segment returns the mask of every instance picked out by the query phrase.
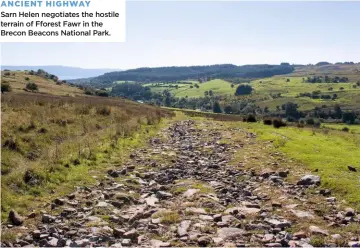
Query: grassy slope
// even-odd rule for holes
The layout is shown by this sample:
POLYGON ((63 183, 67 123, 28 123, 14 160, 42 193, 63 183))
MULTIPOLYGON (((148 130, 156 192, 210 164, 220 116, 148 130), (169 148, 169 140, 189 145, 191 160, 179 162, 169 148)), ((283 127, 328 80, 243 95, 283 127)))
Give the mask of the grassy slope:
POLYGON ((305 110, 314 108, 316 106, 320 106, 325 105, 330 106, 338 104, 349 107, 359 106, 360 100, 360 88, 358 87, 354 89, 352 86, 355 82, 347 83, 314 83, 314 84, 302 82, 302 77, 271 77, 273 78, 268 78, 252 81, 252 86, 254 87, 255 91, 252 98, 258 99, 258 105, 262 107, 268 106, 271 110, 275 110, 276 106, 280 106, 288 101, 297 102, 301 109, 305 110), (334 101, 332 100, 312 99, 308 97, 295 97, 300 93, 311 93, 320 90, 322 94, 326 94, 331 95, 336 94, 338 95, 338 99, 334 101), (272 98, 270 94, 276 94, 281 92, 282 98, 272 98), (290 79, 290 82, 286 82, 286 79, 290 79), (334 90, 328 90, 331 86, 334 90), (344 88, 344 90, 340 90, 340 86, 344 88))
MULTIPOLYGON (((179 97, 202 97, 204 96, 204 92, 207 91, 211 90, 213 91, 215 95, 233 95, 235 91, 235 88, 231 88, 231 83, 228 82, 220 79, 216 79, 207 82, 201 83, 201 84, 196 81, 191 81, 193 86, 196 82, 199 86, 199 88, 194 88, 196 87, 190 88, 190 84, 177 84, 179 88, 178 89, 166 87, 151 87, 151 90, 155 92, 161 92, 166 89, 170 91, 174 96, 179 97)), ((165 84, 164 86, 168 85, 169 84, 165 84)), ((177 85, 175 84, 170 84, 173 85, 177 85)))
MULTIPOLYGON (((275 110, 276 106, 280 106, 285 103, 291 101, 299 104, 301 110, 308 110, 318 106, 326 105, 331 106, 338 104, 347 109, 360 109, 360 87, 353 88, 353 86, 360 78, 360 65, 342 65, 338 66, 313 66, 297 68, 295 72, 285 76, 277 76, 255 80, 251 82, 255 92, 250 96, 243 97, 255 99, 258 105, 263 108, 267 106, 271 110, 275 110), (312 84, 303 82, 302 78, 315 75, 329 75, 330 77, 341 76, 345 76, 350 79, 350 83, 316 83, 312 84), (338 99, 334 101, 332 100, 312 99, 308 97, 296 97, 300 93, 311 93, 319 90, 324 94, 332 95, 337 93, 338 99), (282 97, 278 98, 273 98, 270 94, 277 94, 281 93, 282 97), (286 79, 290 79, 290 82, 286 82, 286 79), (334 89, 329 90, 330 86, 334 89), (340 90, 341 86, 345 89, 340 90)), ((203 97, 205 91, 213 90, 216 95, 224 95, 233 96, 236 88, 231 88, 231 84, 223 80, 217 79, 205 83, 199 84, 200 88, 196 89, 195 87, 191 89, 190 85, 178 84, 178 89, 167 87, 167 86, 176 84, 163 84, 162 87, 150 87, 153 92, 161 92, 166 89, 170 91, 175 97, 203 97)), ((148 87, 154 84, 147 84, 148 87)), ((198 83, 193 81, 193 84, 198 83)))
POLYGON ((357 65, 334 65, 314 66, 296 67, 294 72, 288 75, 291 76, 299 76, 304 77, 312 75, 318 75, 316 76, 324 75, 322 76, 327 75, 331 77, 338 76, 344 76, 348 77, 350 81, 356 82, 356 81, 360 80, 360 64, 355 64, 357 65))
MULTIPOLYGON (((358 190, 360 186, 359 176, 359 172, 355 173, 348 170, 347 166, 351 165, 360 170, 360 134, 355 134, 332 130, 324 129, 313 130, 305 128, 301 129, 294 127, 289 127, 278 129, 258 123, 253 124, 245 123, 235 123, 235 127, 244 127, 252 131, 257 134, 260 140, 268 141, 272 141, 275 149, 285 153, 289 158, 294 159, 299 162, 299 166, 306 166, 301 169, 319 170, 315 174, 320 175, 322 180, 322 187, 329 188, 338 196, 345 199, 358 209, 360 209, 360 191, 358 190)), ((296 170, 296 168, 291 168, 291 170, 296 170)))
MULTIPOLYGON (((47 200, 71 191, 75 185, 89 184, 93 181, 92 176, 96 176, 114 165, 120 166, 132 147, 139 145, 157 130, 161 117, 172 116, 169 111, 120 99, 82 96, 57 96, 44 93, 27 93, 15 88, 13 92, 2 94, 1 120, 2 128, 1 134, 2 146, 1 166, 2 208, 2 218, 6 217, 7 212, 13 207, 23 214, 27 213, 37 205, 41 204, 47 200), (35 179, 30 182, 25 182, 24 174, 29 173, 35 179)), ((61 94, 65 92, 65 85, 53 85, 62 89, 54 89, 54 94, 61 94)), ((46 82, 41 82, 41 79, 33 78, 34 82, 39 83, 40 91, 46 82)), ((21 82, 11 82, 12 86, 21 84, 21 82)))
POLYGON ((360 134, 360 125, 353 125, 341 124, 337 124, 328 123, 321 125, 325 128, 337 130, 341 130, 346 127, 348 128, 350 133, 359 134, 360 134))
POLYGON ((11 71, 8 77, 3 70, 1 78, 2 82, 8 82, 12 88, 13 92, 25 92, 23 90, 28 82, 32 82, 36 83, 39 87, 39 93, 45 93, 55 95, 63 95, 74 96, 83 94, 83 91, 75 87, 72 87, 66 84, 58 85, 52 80, 41 77, 34 75, 29 75, 28 72, 22 71, 11 71), (29 80, 24 79, 29 77, 29 80))

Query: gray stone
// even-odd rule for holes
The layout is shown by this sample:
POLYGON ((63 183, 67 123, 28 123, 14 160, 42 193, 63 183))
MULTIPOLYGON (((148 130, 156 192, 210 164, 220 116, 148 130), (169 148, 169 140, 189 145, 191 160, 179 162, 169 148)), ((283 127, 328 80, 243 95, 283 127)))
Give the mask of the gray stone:
POLYGON ((139 235, 137 231, 138 230, 133 229, 129 231, 124 233, 123 236, 125 238, 127 238, 133 240, 137 239, 137 238, 139 235))
POLYGON ((45 223, 51 223, 55 221, 56 219, 56 217, 46 214, 45 213, 42 217, 42 222, 45 223))
POLYGON ((145 198, 145 200, 146 204, 150 206, 155 207, 157 202, 159 201, 158 198, 155 197, 155 195, 151 195, 150 197, 145 198))
POLYGON ((163 191, 157 191, 156 193, 156 197, 160 199, 167 199, 172 197, 173 195, 170 193, 163 191))
POLYGON ((100 201, 102 202, 97 202, 99 203, 95 206, 98 207, 107 207, 110 205, 106 202, 100 201))
POLYGON ((240 237, 246 233, 243 229, 230 227, 229 228, 225 227, 226 228, 221 228, 217 230, 217 236, 225 240, 229 239, 233 239, 237 237, 240 237))
POLYGON ((345 211, 345 216, 349 217, 354 216, 355 216, 355 212, 354 209, 350 208, 346 208, 345 211))
POLYGON ((206 210, 204 208, 200 208, 188 207, 190 208, 186 208, 185 211, 187 212, 199 214, 207 214, 206 210))
POLYGON ((266 218, 264 221, 272 226, 276 228, 286 228, 291 227, 291 223, 286 220, 280 221, 279 220, 266 218))
POLYGON ((199 215, 199 219, 206 221, 213 221, 213 217, 209 215, 199 215))
POLYGON ((151 247, 157 248, 160 247, 169 247, 170 245, 170 243, 168 242, 164 242, 159 240, 153 239, 151 240, 150 241, 151 247))
POLYGON ((183 197, 188 198, 190 198, 201 190, 197 189, 188 189, 187 191, 183 193, 183 197))
POLYGON ((274 235, 272 234, 265 234, 263 237, 262 241, 266 243, 272 241, 274 239, 274 235))
POLYGON ((310 213, 305 211, 295 210, 291 210, 291 211, 296 217, 300 218, 304 218, 313 219, 314 217, 314 215, 310 213))
POLYGON ((48 246, 51 247, 57 247, 58 245, 58 239, 53 237, 49 239, 48 242, 48 246))
POLYGON ((18 214, 15 210, 11 210, 9 213, 8 217, 10 222, 14 225, 18 226, 22 225, 24 221, 23 217, 18 214))
POLYGON ((81 247, 85 247, 89 246, 90 242, 89 239, 83 239, 79 240, 75 240, 70 246, 81 247))
POLYGON ((113 233, 114 237, 120 238, 124 235, 125 231, 125 230, 117 228, 113 228, 113 233))
POLYGON ((202 247, 205 247, 211 243, 212 242, 212 238, 209 236, 203 236, 197 239, 199 240, 197 240, 198 244, 202 247))
POLYGON ((131 246, 132 241, 130 240, 132 239, 124 239, 121 241, 121 245, 124 246, 131 246))
POLYGON ((190 220, 185 220, 181 222, 177 229, 177 234, 181 237, 185 236, 186 234, 187 236, 187 231, 190 226, 191 222, 190 220))
POLYGON ((320 185, 320 176, 312 175, 306 175, 302 177, 297 183, 299 185, 320 185))
POLYGON ((322 234, 320 235, 328 236, 329 234, 327 230, 324 230, 316 226, 310 226, 309 229, 310 233, 315 234, 322 234))

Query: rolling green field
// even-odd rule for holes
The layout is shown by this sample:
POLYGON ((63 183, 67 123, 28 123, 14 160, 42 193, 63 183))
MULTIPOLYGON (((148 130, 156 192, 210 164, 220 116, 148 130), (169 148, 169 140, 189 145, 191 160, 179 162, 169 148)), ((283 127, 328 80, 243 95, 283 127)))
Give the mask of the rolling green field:
POLYGON ((360 87, 352 88, 355 82, 345 83, 311 83, 303 82, 302 77, 280 77, 277 76, 269 78, 261 79, 252 81, 251 84, 254 89, 254 93, 250 97, 257 100, 257 104, 261 107, 267 106, 272 110, 276 110, 276 106, 280 106, 285 103, 290 101, 298 104, 301 110, 305 110, 312 109, 317 106, 325 105, 330 106, 337 104, 351 108, 360 104, 360 87), (326 94, 330 95, 337 94, 338 99, 334 100, 314 99, 307 97, 297 97, 301 93, 311 93, 314 91, 321 91, 321 94, 326 94), (280 94, 282 94, 280 98, 273 97, 273 95, 280 94), (291 82, 286 82, 288 78, 291 82), (328 89, 332 87, 332 91, 328 89))
POLYGON ((149 86, 153 92, 161 92, 167 90, 176 97, 194 97, 192 98, 199 97, 204 97, 205 91, 213 91, 214 95, 234 95, 235 89, 231 87, 231 83, 220 79, 215 79, 210 81, 202 83, 198 83, 197 81, 186 81, 193 84, 180 84, 182 83, 174 84, 161 84, 161 87, 153 87, 157 84, 152 83, 150 84, 146 84, 143 86, 149 86), (199 84, 199 88, 194 87, 195 84, 199 84), (173 86, 177 85, 178 87, 177 89, 173 86), (191 85, 194 88, 190 88, 191 85))
POLYGON ((241 99, 246 98, 255 100, 257 105, 263 108, 267 107, 272 111, 276 110, 276 107, 289 102, 293 102, 298 104, 300 110, 310 110, 317 106, 321 107, 325 105, 329 107, 339 104, 345 109, 359 109, 360 103, 360 87, 356 85, 356 78, 351 77, 347 74, 338 74, 342 76, 348 76, 353 79, 346 83, 309 83, 304 81, 305 76, 276 76, 268 78, 264 78, 251 81, 250 84, 254 89, 252 95, 234 97, 234 95, 237 85, 232 88, 231 83, 220 79, 215 79, 201 84, 196 81, 186 81, 192 84, 176 83, 151 83, 143 85, 150 87, 151 91, 160 93, 167 90, 176 97, 190 97, 188 98, 204 97, 204 92, 212 90, 215 96, 227 96, 228 100, 236 98, 241 99), (327 99, 313 99, 309 97, 300 97, 299 93, 312 93, 319 90, 320 95, 332 95, 337 94, 337 100, 327 99), (199 88, 194 87, 195 83, 199 85, 199 88))

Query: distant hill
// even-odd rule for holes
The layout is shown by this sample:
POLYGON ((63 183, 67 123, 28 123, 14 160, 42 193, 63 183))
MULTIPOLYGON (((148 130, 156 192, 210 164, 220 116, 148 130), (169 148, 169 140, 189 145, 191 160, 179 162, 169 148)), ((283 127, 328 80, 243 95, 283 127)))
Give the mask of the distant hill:
POLYGON ((356 82, 360 80, 360 63, 355 63, 346 62, 342 63, 330 64, 317 65, 295 66, 295 71, 288 75, 289 76, 299 76, 303 77, 312 76, 328 76, 333 77, 337 76, 342 77, 348 77, 350 81, 356 82))
POLYGON ((12 92, 17 93, 21 92, 21 93, 25 92, 26 85, 29 83, 35 83, 38 87, 36 93, 41 94, 47 94, 63 96, 75 96, 84 95, 84 91, 73 85, 74 86, 64 83, 59 82, 61 81, 56 80, 56 75, 54 79, 48 78, 46 74, 37 75, 32 75, 28 72, 22 71, 1 71, 2 84, 9 84, 12 92))
POLYGON ((280 65, 270 65, 266 64, 237 66, 232 64, 223 64, 203 66, 189 66, 146 68, 130 69, 132 70, 109 72, 97 77, 72 80, 72 82, 82 84, 88 84, 97 87, 109 87, 116 81, 156 82, 167 82, 180 80, 195 79, 195 80, 202 79, 207 80, 217 78, 223 79, 230 78, 250 78, 269 77, 274 75, 278 75, 290 73, 294 71, 294 67, 287 63, 283 63, 280 65))
POLYGON ((108 72, 119 71, 119 69, 87 69, 75 67, 61 66, 14 66, 2 65, 1 68, 2 70, 6 70, 5 69, 14 71, 19 70, 23 71, 24 70, 32 70, 37 71, 38 69, 42 69, 50 73, 58 76, 61 80, 74 79, 91 77, 95 77, 103 74, 108 72))

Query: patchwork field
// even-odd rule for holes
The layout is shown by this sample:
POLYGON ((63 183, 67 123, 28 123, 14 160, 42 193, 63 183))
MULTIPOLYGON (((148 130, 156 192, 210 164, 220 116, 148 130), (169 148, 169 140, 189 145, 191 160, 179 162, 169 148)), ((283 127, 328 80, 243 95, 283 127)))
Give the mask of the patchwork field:
POLYGON ((187 97, 191 98, 200 97, 204 97, 206 91, 212 91, 214 95, 233 95, 235 91, 235 88, 232 88, 230 83, 224 80, 218 79, 213 80, 202 83, 197 82, 199 81, 186 81, 192 84, 167 84, 167 83, 157 86, 153 83, 149 84, 145 84, 145 86, 149 86, 153 92, 161 92, 167 90, 176 97, 187 97), (194 87, 196 83, 200 88, 194 87))
POLYGON ((360 87, 357 85, 355 89, 356 82, 342 83, 311 83, 303 82, 303 77, 271 77, 252 81, 251 85, 254 89, 254 93, 249 97, 257 100, 257 104, 262 107, 268 106, 272 110, 276 110, 276 106, 280 106, 285 103, 290 101, 298 104, 301 110, 305 110, 312 109, 316 106, 320 106, 324 105, 331 106, 338 104, 347 108, 359 108, 360 104, 360 87), (309 97, 300 97, 299 93, 311 93, 315 91, 320 91, 320 94, 331 95, 336 94, 338 98, 334 100, 330 99, 328 100, 322 99, 313 99, 309 97), (281 97, 277 97, 276 94, 281 94, 281 97), (287 80, 291 80, 288 83, 287 80))

